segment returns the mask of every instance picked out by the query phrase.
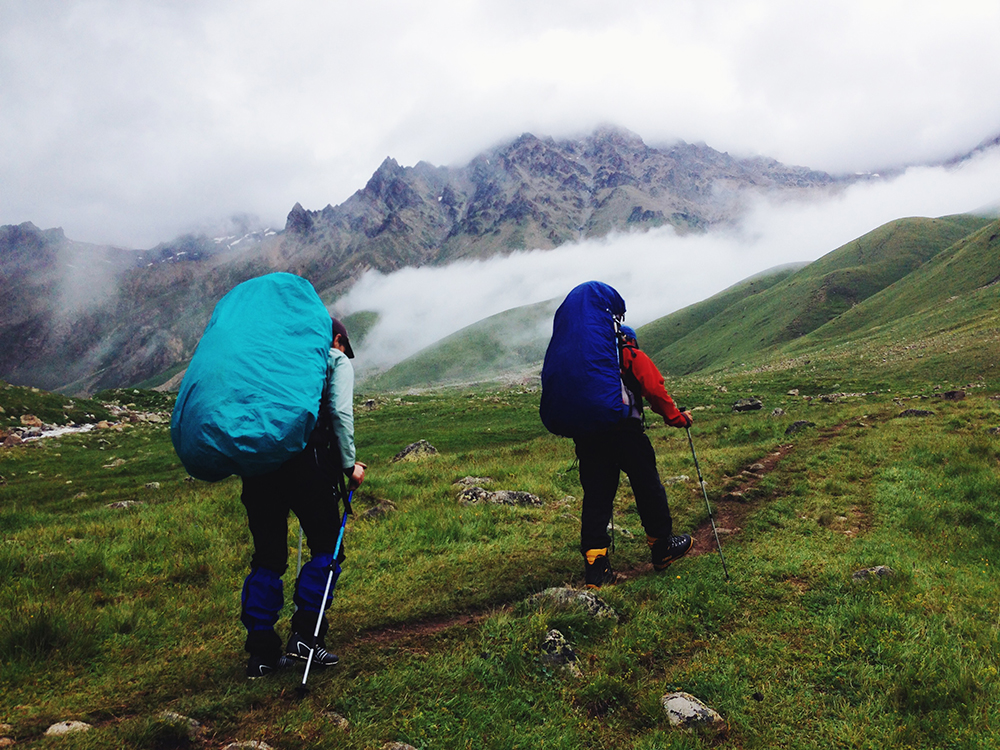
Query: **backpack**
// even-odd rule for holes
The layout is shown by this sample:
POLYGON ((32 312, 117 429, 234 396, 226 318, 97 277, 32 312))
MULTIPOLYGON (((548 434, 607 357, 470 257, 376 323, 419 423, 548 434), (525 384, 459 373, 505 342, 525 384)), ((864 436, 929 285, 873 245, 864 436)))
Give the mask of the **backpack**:
POLYGON ((309 281, 289 273, 273 273, 239 284, 218 302, 182 381, 171 419, 171 437, 176 453, 191 476, 208 481, 217 481, 231 475, 254 476, 272 471, 305 448, 319 420, 327 372, 327 362, 333 335, 330 315, 309 281))
POLYGON ((624 301, 615 289, 603 282, 591 281, 578 286, 571 291, 555 313, 552 336, 546 351, 542 372, 541 421, 550 432, 567 437, 579 437, 614 425, 629 415, 630 405, 623 398, 618 328, 626 309, 624 301))

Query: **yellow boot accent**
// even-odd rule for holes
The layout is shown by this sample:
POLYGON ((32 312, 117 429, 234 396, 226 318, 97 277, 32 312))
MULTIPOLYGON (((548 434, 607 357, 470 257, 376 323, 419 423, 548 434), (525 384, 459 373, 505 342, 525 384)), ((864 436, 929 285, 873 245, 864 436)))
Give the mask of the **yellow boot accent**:
POLYGON ((598 558, 603 556, 606 557, 608 550, 606 547, 601 549, 590 549, 585 552, 585 557, 588 564, 593 565, 598 558))
POLYGON ((647 545, 651 548, 655 545, 658 540, 658 538, 647 535, 646 539, 647 541, 647 545))

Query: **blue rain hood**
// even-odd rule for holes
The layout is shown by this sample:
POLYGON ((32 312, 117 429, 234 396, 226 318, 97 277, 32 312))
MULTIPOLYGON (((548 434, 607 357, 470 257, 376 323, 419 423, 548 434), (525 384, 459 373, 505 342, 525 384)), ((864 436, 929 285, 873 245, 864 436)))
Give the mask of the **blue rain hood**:
POLYGON ((192 477, 215 482, 232 474, 252 476, 272 471, 304 448, 318 420, 332 338, 331 317, 310 282, 289 273, 273 273, 242 283, 230 291, 217 305, 183 379, 172 416, 171 436, 176 452, 192 477))

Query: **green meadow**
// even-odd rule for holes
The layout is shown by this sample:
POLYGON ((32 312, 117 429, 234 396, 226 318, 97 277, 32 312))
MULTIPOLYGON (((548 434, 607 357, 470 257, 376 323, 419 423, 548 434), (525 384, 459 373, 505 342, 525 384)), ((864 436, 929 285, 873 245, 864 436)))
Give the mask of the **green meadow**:
MULTIPOLYGON (((274 748, 378 748, 395 740, 421 748, 774 748, 980 748, 1000 745, 999 584, 994 569, 1000 556, 1000 435, 1000 383, 988 377, 968 384, 940 380, 824 400, 822 361, 790 396, 788 371, 752 371, 670 380, 669 389, 696 414, 693 438, 720 531, 730 582, 711 542, 659 575, 652 572, 630 489, 624 480, 616 502, 614 566, 628 577, 598 594, 621 615, 617 622, 532 602, 531 595, 552 586, 582 586, 582 560, 578 549, 580 492, 571 442, 548 435, 537 419, 538 393, 529 389, 358 396, 358 455, 370 465, 345 537, 348 557, 331 612, 330 648, 341 656, 340 666, 309 675, 310 695, 296 700, 301 670, 246 681, 238 596, 250 553, 238 478, 211 484, 190 480, 173 453, 166 425, 136 425, 32 442, 0 452, 0 682, 0 720, 19 747, 102 748, 220 747, 253 739, 274 748), (659 698, 675 690, 692 693, 719 712, 728 725, 722 734, 671 729, 659 698), (456 481, 468 476, 493 478, 489 488, 529 491, 544 501, 540 508, 458 503, 456 481), (575 648, 583 676, 573 677, 542 659, 541 641, 555 627, 575 648), (440 452, 419 462, 392 462, 395 453, 422 438, 440 452), (57 738, 44 737, 47 726, 63 720, 86 721, 94 729, 57 738), (161 717, 168 710, 201 722, 198 736, 161 717), (760 412, 734 413, 730 405, 744 395, 762 399, 760 412), (743 473, 780 450, 784 457, 760 476, 743 473), (887 565, 895 575, 858 580, 854 572, 887 565), (964 400, 945 400, 943 391, 967 385, 964 400), (900 417, 908 407, 934 412, 932 417, 900 417), (814 425, 785 435, 796 420, 814 425)), ((709 518, 684 433, 649 420, 662 478, 681 478, 667 487, 678 532, 702 532, 709 518)), ((25 389, 0 389, 6 419, 15 419, 25 389)), ((294 575, 298 528, 291 520, 286 595, 294 575)))
MULTIPOLYGON (((766 273, 639 329, 640 341, 668 377, 668 390, 695 415, 691 431, 729 572, 726 579, 686 434, 648 419, 678 533, 693 533, 698 547, 663 573, 653 573, 631 490, 623 478, 615 503, 613 564, 622 579, 598 594, 619 616, 608 620, 533 598, 547 588, 583 585, 579 530, 581 490, 571 442, 546 433, 538 418, 539 391, 532 387, 469 386, 405 393, 383 391, 504 370, 524 376, 542 351, 532 336, 552 304, 494 315, 361 386, 355 405, 358 457, 370 466, 346 534, 347 561, 335 594, 328 646, 342 658, 337 667, 309 675, 310 694, 297 700, 300 670, 247 682, 238 600, 251 549, 236 477, 211 485, 190 479, 172 451, 167 425, 140 421, 0 449, 0 735, 22 748, 220 748, 237 741, 284 750, 326 747, 376 749, 397 741, 419 748, 741 748, 1000 748, 1000 582, 995 574, 1000 552, 1000 221, 957 216, 894 221, 808 265, 766 273), (670 727, 660 697, 677 690, 693 694, 723 716, 723 730, 680 730, 670 727), (491 489, 533 493, 540 505, 461 504, 459 481, 469 477, 491 489), (546 660, 540 646, 552 628, 561 631, 577 654, 578 675, 546 660), (438 453, 410 463, 392 459, 416 440, 427 440, 438 453), (68 720, 86 721, 93 729, 60 737, 44 736, 49 725, 68 720), (763 402, 758 411, 734 412, 733 402, 752 397, 763 402), (199 722, 196 733, 163 712, 199 722)), ((50 423, 113 421, 117 406, 169 415, 172 397, 146 390, 109 391, 81 400, 0 383, 0 432, 30 414, 50 423)), ((294 518, 288 532, 290 560, 281 635, 286 635, 298 540, 294 518)))

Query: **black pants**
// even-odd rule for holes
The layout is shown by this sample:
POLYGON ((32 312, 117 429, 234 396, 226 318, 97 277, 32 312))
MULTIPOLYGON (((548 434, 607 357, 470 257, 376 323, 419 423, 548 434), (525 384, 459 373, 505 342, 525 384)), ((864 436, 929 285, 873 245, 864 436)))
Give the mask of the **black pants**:
MULTIPOLYGON (((281 576, 287 569, 288 546, 287 539, 288 530, 287 523, 289 511, 294 512, 304 532, 310 552, 314 556, 324 553, 332 554, 335 548, 341 519, 336 491, 330 479, 319 467, 311 449, 307 449, 272 472, 260 476, 244 478, 241 499, 247 511, 249 526, 253 538, 254 551, 250 567, 263 567, 281 576)), ((343 542, 338 560, 343 561, 343 542)))
MULTIPOLYGON (((309 547, 310 557, 296 582, 295 597, 297 608, 292 620, 292 631, 312 634, 319 612, 327 609, 329 598, 323 604, 323 595, 330 568, 335 567, 334 582, 340 571, 333 558, 341 522, 337 493, 328 474, 321 469, 313 449, 308 448, 274 471, 264 475, 244 478, 241 498, 246 510, 254 547, 250 573, 243 584, 241 620, 247 629, 246 651, 274 661, 280 653, 280 641, 274 630, 283 603, 282 580, 288 561, 288 515, 291 510, 298 518, 309 547)), ((342 541, 336 563, 344 560, 344 547, 342 541)), ((321 637, 326 633, 325 616, 321 623, 321 637)))
POLYGON ((574 440, 579 464, 580 481, 584 491, 581 528, 581 551, 608 547, 611 540, 606 530, 613 514, 613 503, 619 483, 621 470, 625 472, 629 478, 642 524, 647 535, 658 538, 672 536, 672 523, 666 493, 658 474, 654 449, 638 420, 625 420, 617 427, 574 440))

